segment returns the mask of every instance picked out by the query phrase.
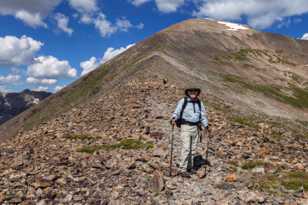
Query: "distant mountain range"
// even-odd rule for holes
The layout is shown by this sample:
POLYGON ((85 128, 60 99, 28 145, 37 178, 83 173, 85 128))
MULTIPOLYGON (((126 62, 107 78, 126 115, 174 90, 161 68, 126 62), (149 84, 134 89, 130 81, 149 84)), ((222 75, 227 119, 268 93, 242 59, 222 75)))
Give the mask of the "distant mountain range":
POLYGON ((24 111, 33 105, 37 104, 42 100, 51 95, 52 94, 47 92, 41 91, 32 91, 27 89, 19 93, 1 93, 0 91, 0 124, 1 124, 14 117, 20 113, 24 111))

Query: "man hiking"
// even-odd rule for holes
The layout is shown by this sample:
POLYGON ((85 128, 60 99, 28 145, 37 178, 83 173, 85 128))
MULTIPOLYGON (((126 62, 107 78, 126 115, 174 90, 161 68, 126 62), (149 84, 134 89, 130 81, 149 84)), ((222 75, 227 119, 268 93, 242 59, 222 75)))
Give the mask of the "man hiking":
POLYGON ((190 177, 190 173, 193 167, 193 158, 196 154, 196 149, 199 138, 199 130, 203 128, 208 130, 208 121, 207 117, 206 110, 202 102, 198 98, 202 90, 198 88, 190 88, 185 90, 185 97, 178 101, 176 108, 172 116, 171 123, 173 127, 175 126, 179 127, 181 132, 180 136, 182 141, 180 161, 179 165, 180 173, 178 173, 184 177, 190 177))

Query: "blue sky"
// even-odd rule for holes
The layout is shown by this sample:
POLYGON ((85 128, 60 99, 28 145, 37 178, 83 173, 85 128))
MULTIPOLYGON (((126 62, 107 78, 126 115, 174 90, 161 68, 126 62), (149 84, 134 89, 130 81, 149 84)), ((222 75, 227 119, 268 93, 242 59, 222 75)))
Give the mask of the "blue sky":
POLYGON ((51 92, 58 90, 125 50, 133 44, 150 36, 154 33, 175 23, 191 18, 210 18, 246 24, 259 30, 278 33, 296 38, 308 38, 308 16, 308 2, 304 0, 271 0, 267 1, 251 0, 111 0, 51 0, 47 1, 39 0, 0 0, 0 90, 8 92, 20 91, 26 88, 37 90, 47 90, 51 92))

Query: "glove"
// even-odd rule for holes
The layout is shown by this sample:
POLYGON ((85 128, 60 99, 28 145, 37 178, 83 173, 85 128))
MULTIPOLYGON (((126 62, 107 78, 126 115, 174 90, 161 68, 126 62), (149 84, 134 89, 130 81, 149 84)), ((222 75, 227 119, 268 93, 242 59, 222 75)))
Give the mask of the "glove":
POLYGON ((174 127, 176 124, 176 122, 174 118, 170 119, 170 122, 169 122, 172 127, 174 127))

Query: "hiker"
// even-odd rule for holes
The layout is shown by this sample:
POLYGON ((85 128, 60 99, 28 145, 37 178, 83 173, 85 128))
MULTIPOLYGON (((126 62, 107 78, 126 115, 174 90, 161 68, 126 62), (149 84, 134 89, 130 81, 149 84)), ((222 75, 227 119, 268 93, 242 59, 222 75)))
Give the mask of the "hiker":
POLYGON ((190 88, 185 90, 185 97, 180 100, 177 104, 175 111, 172 116, 171 123, 173 127, 176 126, 180 129, 181 133, 180 136, 182 141, 181 152, 179 167, 180 175, 187 177, 193 170, 193 158, 196 154, 196 148, 199 138, 200 130, 208 130, 208 121, 207 117, 206 110, 202 102, 198 98, 202 90, 198 88, 190 88))

